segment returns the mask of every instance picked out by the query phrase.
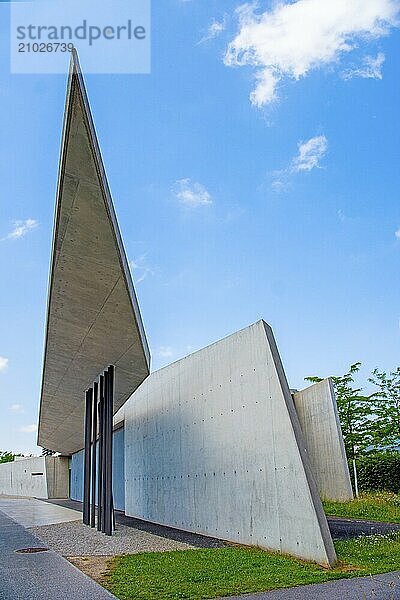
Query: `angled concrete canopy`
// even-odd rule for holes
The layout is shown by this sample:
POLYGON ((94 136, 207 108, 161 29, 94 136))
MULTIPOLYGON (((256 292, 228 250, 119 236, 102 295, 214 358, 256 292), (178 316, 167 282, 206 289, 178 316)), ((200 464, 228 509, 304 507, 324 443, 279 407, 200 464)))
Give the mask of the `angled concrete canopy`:
POLYGON ((119 409, 149 373, 150 355, 135 293, 112 202, 78 59, 74 51, 72 56, 69 76, 60 161, 50 276, 38 439, 38 445, 64 453, 73 453, 83 447, 84 405, 84 393, 100 372, 110 364, 115 365, 116 377, 114 412, 119 409))

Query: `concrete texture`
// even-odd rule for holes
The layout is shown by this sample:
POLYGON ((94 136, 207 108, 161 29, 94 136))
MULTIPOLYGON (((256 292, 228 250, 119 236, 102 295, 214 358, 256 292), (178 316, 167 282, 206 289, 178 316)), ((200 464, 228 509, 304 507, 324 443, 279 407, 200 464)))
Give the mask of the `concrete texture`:
MULTIPOLYGON (((113 432, 113 495, 114 505, 117 510, 125 510, 125 480, 124 469, 125 465, 124 456, 124 428, 119 428, 113 432)), ((71 464, 71 488, 70 495, 71 499, 81 501, 83 500, 83 484, 84 462, 84 450, 73 454, 71 464)), ((99 462, 97 459, 96 466, 98 468, 99 462)))
POLYGON ((64 457, 45 456, 47 457, 31 457, 6 463, 0 464, 0 494, 20 496, 33 496, 39 498, 68 498, 69 484, 68 463, 68 459, 64 457))
POLYGON ((67 455, 83 448, 84 392, 103 369, 112 364, 116 366, 115 412, 149 374, 150 357, 141 317, 108 186, 81 73, 74 54, 69 77, 60 162, 49 287, 45 349, 39 423, 38 444, 67 455))
POLYGON ((325 564, 333 564, 335 560, 334 548, 308 459, 300 426, 271 330, 262 320, 255 324, 190 356, 152 374, 140 387, 125 406, 125 466, 126 488, 125 513, 130 516, 240 543, 257 545, 325 564))
POLYGON ((20 525, 0 511, 0 600, 109 600, 115 597, 80 571, 65 559, 52 551, 28 554, 21 554, 14 552, 20 548, 34 547, 43 547, 43 542, 34 536, 20 525))
POLYGON ((99 534, 96 530, 86 526, 80 521, 72 521, 63 523, 30 528, 30 531, 54 551, 64 556, 110 556, 143 552, 156 552, 178 550, 185 550, 193 547, 186 543, 155 535, 145 531, 119 524, 112 536, 106 536, 99 534))
POLYGON ((400 571, 367 577, 333 581, 323 584, 309 585, 293 588, 288 588, 267 592, 252 594, 248 594, 241 596, 230 596, 225 600, 400 600, 400 571))
POLYGON ((56 524, 71 521, 81 521, 82 517, 80 512, 72 509, 44 502, 35 498, 18 498, 4 497, 0 496, 0 510, 19 524, 26 528, 56 524))
POLYGON ((331 500, 344 501, 352 499, 353 495, 350 477, 338 412, 334 389, 331 379, 326 379, 292 395, 306 444, 309 457, 319 492, 322 498, 331 500))

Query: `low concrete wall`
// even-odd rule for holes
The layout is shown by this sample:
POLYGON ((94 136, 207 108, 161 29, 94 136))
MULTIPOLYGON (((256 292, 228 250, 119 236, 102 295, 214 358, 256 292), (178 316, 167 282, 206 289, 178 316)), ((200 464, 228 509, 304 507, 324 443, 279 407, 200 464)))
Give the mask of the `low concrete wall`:
POLYGON ((49 457, 31 457, 7 463, 0 464, 0 494, 41 498, 68 498, 68 459, 64 457, 49 457))
POLYGON ((353 499, 353 494, 341 428, 337 410, 337 405, 333 385, 331 379, 326 379, 292 395, 305 440, 311 464, 320 495, 324 499, 343 501, 353 499))
POLYGON ((150 375, 125 405, 125 438, 126 514, 143 519, 244 544, 256 545, 294 555, 323 564, 334 564, 335 552, 307 455, 299 423, 270 326, 261 321, 237 333, 150 375))

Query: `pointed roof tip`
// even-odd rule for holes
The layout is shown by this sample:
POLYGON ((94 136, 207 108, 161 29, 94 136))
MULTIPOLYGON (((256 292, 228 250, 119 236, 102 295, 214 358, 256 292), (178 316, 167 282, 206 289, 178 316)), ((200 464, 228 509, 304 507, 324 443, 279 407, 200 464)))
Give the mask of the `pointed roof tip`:
POLYGON ((76 48, 74 45, 71 51, 70 66, 70 73, 73 74, 77 75, 81 75, 81 71, 78 53, 76 48))

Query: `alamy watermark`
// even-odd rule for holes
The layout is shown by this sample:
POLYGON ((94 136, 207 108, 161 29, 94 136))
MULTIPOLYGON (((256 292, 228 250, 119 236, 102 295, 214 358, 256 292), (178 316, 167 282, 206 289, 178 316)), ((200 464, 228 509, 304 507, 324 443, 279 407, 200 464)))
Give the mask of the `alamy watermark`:
POLYGON ((106 5, 93 0, 59 0, 45 1, 37 0, 30 2, 12 2, 10 10, 10 49, 11 71, 15 73, 66 73, 66 61, 65 54, 74 47, 78 50, 86 73, 150 73, 150 0, 115 0, 106 5))

